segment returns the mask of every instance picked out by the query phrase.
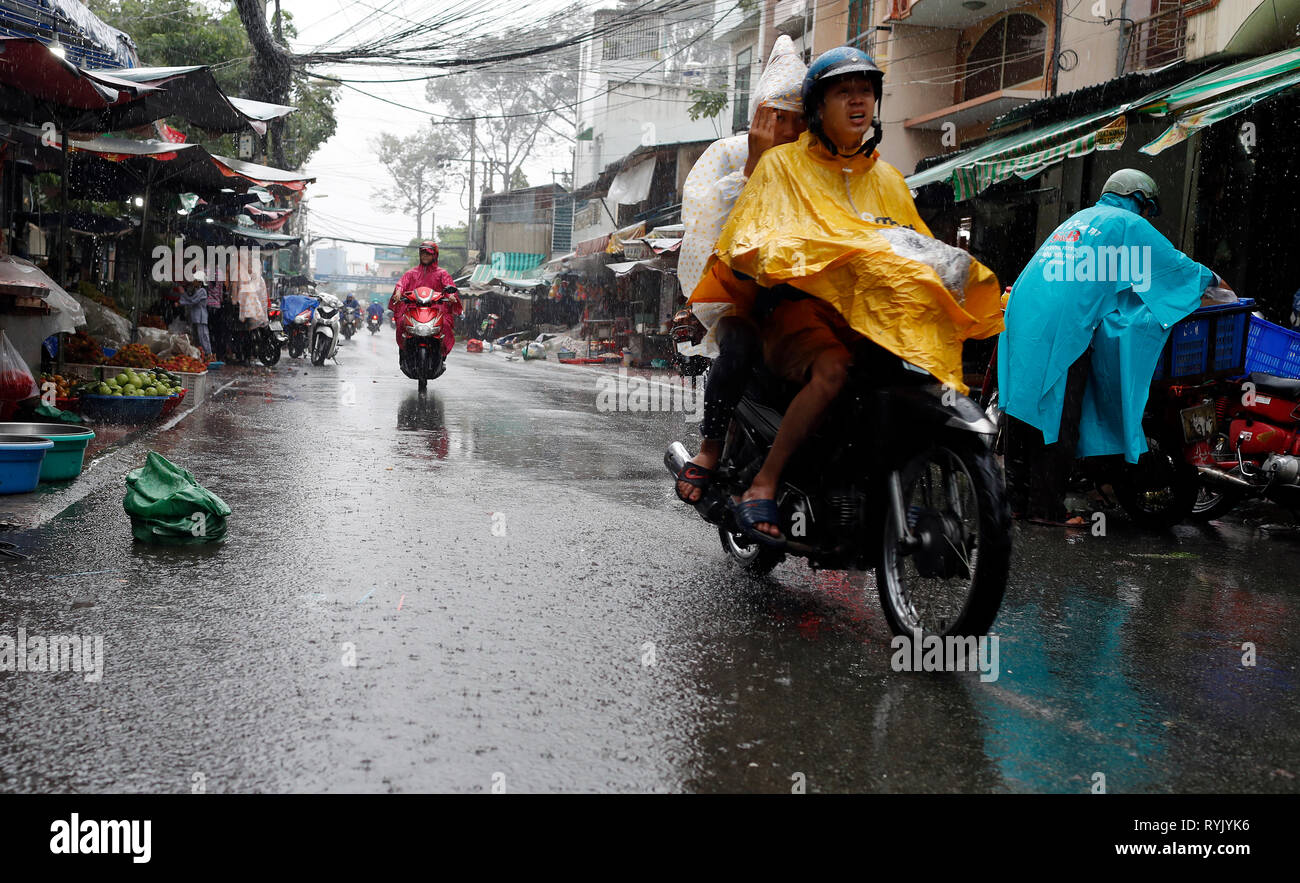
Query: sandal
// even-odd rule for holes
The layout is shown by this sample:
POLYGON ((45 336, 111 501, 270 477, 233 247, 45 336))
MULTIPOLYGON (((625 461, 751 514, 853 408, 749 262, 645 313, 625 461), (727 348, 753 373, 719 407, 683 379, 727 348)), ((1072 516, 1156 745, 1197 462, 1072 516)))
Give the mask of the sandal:
POLYGON ((773 499, 758 499, 744 502, 728 500, 727 507, 732 513, 737 525, 746 537, 761 544, 776 548, 783 548, 787 542, 785 535, 773 536, 757 529, 758 524, 765 523, 779 526, 781 522, 780 512, 773 499))
POLYGON ((1031 517, 1027 519, 1030 523, 1043 526, 1057 527, 1061 527, 1073 529, 1088 529, 1092 524, 1082 516, 1078 515, 1072 515, 1065 520, 1059 521, 1048 518, 1031 517))
POLYGON ((703 495, 707 490, 712 482, 714 470, 704 468, 688 460, 676 474, 674 489, 679 499, 683 502, 693 505, 703 499, 703 495), (702 491, 700 500, 690 500, 682 494, 676 483, 685 483, 702 491))

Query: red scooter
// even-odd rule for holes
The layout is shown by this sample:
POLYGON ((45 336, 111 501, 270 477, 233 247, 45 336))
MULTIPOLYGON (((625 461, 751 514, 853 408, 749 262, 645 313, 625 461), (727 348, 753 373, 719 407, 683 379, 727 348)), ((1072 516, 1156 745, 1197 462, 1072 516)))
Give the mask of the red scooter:
POLYGON ((426 286, 403 294, 398 299, 404 308, 400 313, 398 322, 399 364, 404 374, 418 381, 419 391, 425 392, 428 380, 435 379, 445 371, 445 358, 454 345, 454 318, 464 312, 457 290, 452 287, 438 292, 426 286))

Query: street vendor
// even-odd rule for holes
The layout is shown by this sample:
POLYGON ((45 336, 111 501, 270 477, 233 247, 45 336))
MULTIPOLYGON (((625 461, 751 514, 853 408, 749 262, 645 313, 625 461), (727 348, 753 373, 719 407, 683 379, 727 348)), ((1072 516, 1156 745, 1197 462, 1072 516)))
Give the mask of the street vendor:
POLYGON ((964 393, 961 350, 965 339, 986 337, 1001 330, 1000 289, 994 274, 962 250, 935 240, 919 215, 901 172, 878 158, 882 132, 878 114, 884 74, 864 51, 842 46, 820 55, 810 66, 801 91, 807 131, 796 141, 764 152, 720 236, 714 256, 691 301, 729 300, 754 306, 760 293, 772 312, 763 322, 763 357, 777 374, 802 387, 786 412, 771 450, 749 489, 731 506, 738 525, 753 540, 780 547, 785 541, 773 497, 784 465, 818 424, 845 383, 854 350, 865 338, 964 393))
POLYGON ((1181 253, 1147 219, 1159 215, 1159 190, 1152 177, 1136 169, 1122 169, 1108 178, 1097 203, 1064 221, 1035 254, 1011 290, 998 352, 999 397, 1008 416, 1008 481, 1013 513, 1039 523, 1077 527, 1087 526, 1084 516, 1067 513, 1063 497, 1076 454, 1083 457, 1123 454, 1131 464, 1148 448, 1141 420, 1157 362, 1172 326, 1198 308, 1208 287, 1231 288, 1215 273, 1181 253))
POLYGON ((206 279, 202 270, 196 270, 189 281, 189 289, 180 297, 180 305, 185 312, 186 319, 190 322, 198 345, 207 356, 213 353, 209 335, 208 292, 205 286, 206 279))
MULTIPOLYGON (((749 132, 719 140, 710 145, 691 169, 683 189, 682 217, 685 230, 678 265, 678 279, 683 293, 690 297, 697 287, 720 234, 740 194, 767 148, 792 142, 805 130, 802 103, 802 86, 807 70, 789 36, 778 37, 755 91, 755 107, 749 132)), ((723 438, 752 368, 761 351, 758 328, 749 310, 726 298, 708 301, 692 300, 680 321, 695 323, 696 343, 678 348, 685 356, 702 355, 715 359, 706 383, 700 452, 683 466, 677 481, 677 494, 684 502, 694 502, 702 496, 722 451, 723 438)))

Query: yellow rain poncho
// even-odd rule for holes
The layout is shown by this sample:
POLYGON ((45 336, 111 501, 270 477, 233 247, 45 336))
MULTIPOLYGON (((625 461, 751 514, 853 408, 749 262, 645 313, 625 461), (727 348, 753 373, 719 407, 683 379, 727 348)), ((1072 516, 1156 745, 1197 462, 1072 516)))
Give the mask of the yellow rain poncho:
POLYGON ((935 240, 919 216, 902 175, 875 154, 850 158, 835 157, 808 131, 795 142, 767 150, 728 218, 705 276, 692 295, 691 304, 729 302, 742 298, 732 273, 745 275, 764 288, 788 284, 832 304, 855 331, 965 393, 960 355, 965 339, 986 337, 1001 331, 1000 288, 994 274, 963 251, 935 240))

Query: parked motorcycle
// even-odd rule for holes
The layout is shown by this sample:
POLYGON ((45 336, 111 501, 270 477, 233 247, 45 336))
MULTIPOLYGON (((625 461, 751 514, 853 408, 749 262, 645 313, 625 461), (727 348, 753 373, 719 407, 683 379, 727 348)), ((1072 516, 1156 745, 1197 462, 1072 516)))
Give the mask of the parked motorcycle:
POLYGON ((327 359, 335 358, 339 344, 342 303, 333 295, 323 292, 319 297, 319 305, 316 309, 311 328, 312 353, 311 360, 313 365, 322 366, 327 359))
POLYGON ((281 300, 282 319, 285 325, 286 343, 289 355, 293 358, 302 358, 307 352, 311 338, 310 334, 314 313, 318 303, 317 299, 301 295, 285 295, 281 300))
MULTIPOLYGON (((838 570, 876 570, 879 599, 894 634, 983 635, 989 630, 1000 608, 1010 563, 1010 514, 1002 478, 988 442, 996 428, 972 400, 943 388, 932 376, 866 341, 860 347, 844 391, 831 408, 822 425, 786 466, 776 498, 787 542, 780 549, 758 543, 741 531, 725 502, 747 490, 774 441, 784 410, 798 390, 759 368, 736 409, 711 486, 694 506, 704 519, 717 527, 724 553, 753 575, 767 574, 789 554, 806 558, 811 567, 838 570)), ((665 454, 665 465, 675 477, 688 458, 686 449, 675 441, 665 454)))
POLYGON ((458 301, 457 289, 451 288, 438 292, 426 286, 411 292, 404 292, 401 299, 408 305, 402 316, 404 326, 399 355, 399 363, 404 375, 418 380, 419 391, 425 391, 428 381, 441 375, 445 370, 444 339, 453 340, 454 306, 458 301))
POLYGON ((1209 428, 1202 431, 1199 442, 1189 449, 1188 457, 1198 472, 1203 485, 1192 512, 1193 520, 1206 521, 1220 517, 1248 499, 1266 499, 1294 511, 1300 509, 1300 381, 1255 371, 1241 380, 1223 381, 1204 399, 1202 425, 1209 428))
POLYGON ((282 348, 287 341, 281 320, 281 311, 279 307, 273 306, 268 310, 268 324, 254 330, 254 348, 260 361, 267 367, 274 366, 280 360, 282 348))

